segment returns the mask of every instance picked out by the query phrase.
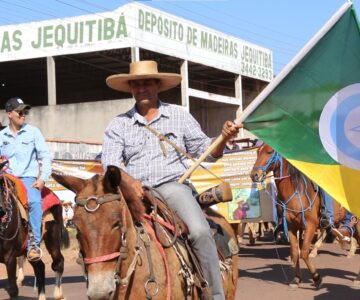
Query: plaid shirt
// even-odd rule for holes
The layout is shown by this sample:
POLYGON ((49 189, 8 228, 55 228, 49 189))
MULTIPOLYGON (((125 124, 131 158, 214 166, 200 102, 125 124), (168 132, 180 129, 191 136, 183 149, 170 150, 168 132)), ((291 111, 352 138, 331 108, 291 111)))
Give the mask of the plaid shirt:
MULTIPOLYGON (((166 150, 161 149, 159 138, 143 126, 146 124, 164 135, 179 147, 194 157, 199 157, 211 144, 212 140, 203 133, 198 122, 187 112, 182 107, 175 105, 167 104, 159 101, 159 115, 152 122, 147 122, 144 117, 137 112, 135 106, 125 114, 121 114, 114 118, 105 130, 103 147, 102 152, 102 163, 105 170, 108 165, 114 165, 120 167, 130 175, 147 186, 156 186, 164 182, 176 181, 180 178, 187 168, 186 163, 186 159, 175 150, 172 146, 165 142, 162 142, 166 150)), ((214 160, 210 155, 208 161, 214 160)))

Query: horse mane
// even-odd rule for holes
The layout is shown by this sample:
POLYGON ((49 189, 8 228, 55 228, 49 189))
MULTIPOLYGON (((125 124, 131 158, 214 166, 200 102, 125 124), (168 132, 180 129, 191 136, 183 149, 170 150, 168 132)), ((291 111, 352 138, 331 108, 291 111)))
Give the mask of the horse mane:
POLYGON ((288 174, 290 175, 290 179, 292 183, 292 185, 298 189, 299 189, 300 192, 304 192, 305 188, 304 180, 303 179, 311 181, 308 178, 296 168, 292 165, 289 162, 288 165, 288 174))
POLYGON ((144 217, 145 211, 145 207, 143 202, 141 201, 143 200, 133 199, 125 199, 126 202, 130 212, 134 221, 142 221, 144 217))
MULTIPOLYGON (((140 199, 133 199, 122 197, 124 198, 130 212, 134 221, 139 221, 143 220, 143 216, 145 212, 145 207, 143 203, 140 199)), ((102 188, 104 193, 118 193, 122 194, 119 185, 118 187, 115 179, 113 180, 115 180, 113 184, 107 182, 102 182, 102 188)), ((91 178, 91 182, 95 191, 98 187, 98 183, 100 179, 101 181, 104 177, 97 174, 91 178)), ((110 180, 110 176, 109 178, 106 178, 106 180, 110 180)))

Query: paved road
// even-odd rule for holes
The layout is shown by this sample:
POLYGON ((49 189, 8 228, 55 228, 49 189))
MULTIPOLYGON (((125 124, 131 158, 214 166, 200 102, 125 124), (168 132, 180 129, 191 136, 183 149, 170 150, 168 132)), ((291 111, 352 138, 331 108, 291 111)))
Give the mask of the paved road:
MULTIPOLYGON (((288 246, 276 245, 272 242, 256 242, 255 246, 241 245, 239 268, 240 269, 236 299, 250 300, 254 299, 279 300, 306 300, 310 299, 321 300, 337 299, 360 300, 360 289, 353 286, 353 280, 360 268, 359 249, 356 256, 350 259, 346 258, 346 252, 336 244, 327 244, 319 251, 319 255, 315 260, 319 272, 324 276, 322 288, 316 291, 312 284, 304 264, 301 264, 303 271, 303 282, 300 288, 292 291, 286 284, 292 277, 291 265, 287 259, 289 252, 288 246)), ((75 262, 75 252, 73 248, 72 251, 66 250, 66 269, 63 281, 64 292, 67 300, 85 300, 85 285, 80 267, 75 262)), ((24 285, 20 291, 20 300, 36 299, 33 289, 33 277, 27 275, 24 285)), ((54 277, 49 265, 47 265, 47 279, 46 294, 48 299, 52 299, 54 277)), ((0 299, 8 299, 5 289, 4 268, 0 267, 0 299)), ((26 266, 26 274, 31 274, 31 270, 26 266)))
POLYGON ((289 246, 284 246, 276 245, 272 242, 257 242, 255 246, 242 246, 240 253, 240 260, 239 267, 240 271, 236 299, 248 299, 305 300, 309 299, 324 300, 335 299, 360 300, 360 289, 354 286, 353 282, 360 267, 359 248, 355 257, 351 258, 346 257, 347 252, 341 249, 338 244, 325 244, 323 248, 319 251, 319 256, 314 259, 316 265, 319 273, 323 276, 323 282, 322 287, 318 290, 315 289, 306 268, 305 263, 301 262, 303 281, 298 289, 290 289, 286 283, 292 280, 293 273, 291 264, 288 259, 289 251, 289 246))

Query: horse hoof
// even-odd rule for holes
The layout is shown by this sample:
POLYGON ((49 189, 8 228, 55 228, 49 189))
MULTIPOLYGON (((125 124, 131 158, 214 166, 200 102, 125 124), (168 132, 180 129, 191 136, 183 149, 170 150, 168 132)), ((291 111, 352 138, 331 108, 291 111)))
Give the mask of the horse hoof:
POLYGON ((302 281, 301 278, 297 277, 296 277, 290 282, 289 287, 292 289, 297 289, 302 281))
POLYGON ((295 282, 291 282, 289 285, 290 289, 295 289, 299 288, 299 284, 295 282))
POLYGON ((313 277, 314 284, 317 290, 318 289, 321 287, 322 283, 322 279, 320 275, 319 274, 315 274, 313 277))
POLYGON ((10 295, 10 299, 12 300, 16 300, 19 299, 18 296, 19 295, 10 295))
POLYGON ((10 289, 6 289, 7 293, 8 293, 11 300, 16 299, 18 299, 18 291, 17 291, 10 289))

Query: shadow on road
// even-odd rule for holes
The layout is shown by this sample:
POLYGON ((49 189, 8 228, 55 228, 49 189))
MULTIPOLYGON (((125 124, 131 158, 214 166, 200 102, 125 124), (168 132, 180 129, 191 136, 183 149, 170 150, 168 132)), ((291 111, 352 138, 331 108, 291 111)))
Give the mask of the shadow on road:
POLYGON ((239 256, 242 257, 248 257, 265 258, 263 259, 269 258, 273 258, 271 259, 277 258, 283 260, 288 260, 288 257, 290 253, 289 246, 285 245, 275 245, 275 243, 260 243, 256 243, 255 245, 243 247, 240 247, 239 256), (272 245, 272 244, 275 246, 273 247, 268 247, 272 245), (268 246, 267 248, 261 247, 263 246, 268 246))
POLYGON ((350 286, 334 284, 327 284, 322 287, 323 289, 327 289, 328 290, 320 295, 314 296, 314 300, 320 300, 339 299, 348 299, 346 300, 359 299, 360 297, 360 290, 357 288, 350 286))
POLYGON ((323 279, 323 283, 319 291, 313 286, 311 277, 303 261, 300 262, 301 266, 302 282, 297 290, 286 286, 294 277, 292 264, 289 260, 289 246, 277 245, 274 243, 258 243, 252 246, 246 245, 240 248, 239 257, 240 262, 239 279, 245 282, 253 282, 259 289, 266 284, 272 292, 281 291, 282 296, 287 297, 293 297, 293 299, 305 299, 308 295, 312 295, 311 299, 318 300, 341 299, 351 300, 360 299, 360 289, 352 284, 357 275, 358 265, 358 259, 353 260, 346 258, 346 251, 342 250, 336 245, 328 245, 319 251, 319 256, 312 260, 323 279), (297 291, 295 294, 291 291, 297 291))
MULTIPOLYGON (((62 284, 69 283, 76 283, 85 282, 85 280, 83 276, 64 276, 62 279, 62 284)), ((25 286, 32 287, 34 286, 35 278, 34 276, 25 276, 24 280, 22 285, 25 286)), ((51 286, 55 285, 55 277, 46 277, 45 281, 45 285, 47 286, 51 286)), ((0 280, 0 287, 2 286, 6 286, 7 284, 7 280, 0 280)))

